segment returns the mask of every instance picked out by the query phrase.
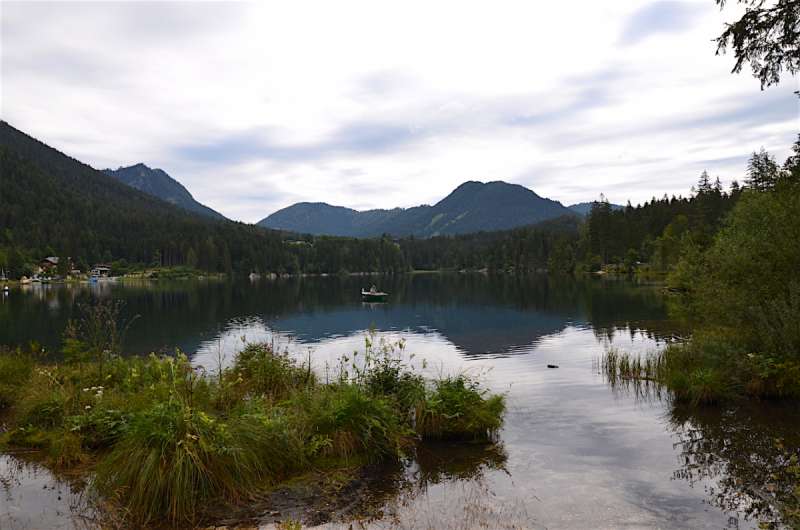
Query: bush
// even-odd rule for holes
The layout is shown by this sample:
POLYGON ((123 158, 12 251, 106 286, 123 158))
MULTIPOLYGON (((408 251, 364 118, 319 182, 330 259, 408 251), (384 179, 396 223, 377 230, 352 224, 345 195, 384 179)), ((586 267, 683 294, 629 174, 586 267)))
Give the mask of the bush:
POLYGON ((0 350, 0 409, 12 406, 23 392, 29 388, 30 382, 34 369, 38 365, 39 359, 38 351, 29 354, 23 353, 21 348, 12 349, 2 346, 0 350))
POLYGON ((433 382, 434 390, 421 405, 417 414, 417 432, 425 438, 442 439, 494 439, 502 425, 505 408, 505 398, 502 394, 486 397, 487 391, 480 388, 479 383, 462 372, 456 375, 438 379, 433 382))
POLYGON ((227 424, 175 401, 155 406, 150 412, 140 416, 111 452, 97 466, 97 488, 118 493, 135 520, 141 523, 163 518, 175 521, 192 519, 200 503, 209 498, 231 501, 246 496, 258 487, 276 480, 296 460, 296 456, 286 452, 272 430, 261 424, 238 421, 227 424))
POLYGON ((315 392, 295 393, 288 405, 296 413, 295 422, 307 445, 307 453, 311 458, 335 456, 348 458, 362 453, 370 461, 378 461, 387 458, 396 459, 402 456, 404 447, 409 443, 411 431, 404 425, 393 407, 391 400, 366 393, 356 384, 338 383, 317 388, 315 392))
POLYGON ((312 385, 315 381, 315 377, 309 366, 299 366, 287 351, 281 352, 274 346, 267 344, 247 344, 242 351, 237 353, 232 367, 225 375, 224 379, 229 383, 235 383, 237 391, 240 395, 259 396, 269 396, 275 398, 281 398, 287 396, 290 391, 312 385))

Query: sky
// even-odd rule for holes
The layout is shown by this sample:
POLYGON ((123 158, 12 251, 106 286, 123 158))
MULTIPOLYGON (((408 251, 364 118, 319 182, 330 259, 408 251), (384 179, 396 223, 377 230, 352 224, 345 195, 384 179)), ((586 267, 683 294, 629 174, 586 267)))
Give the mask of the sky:
POLYGON ((435 204, 464 181, 517 183, 565 205, 596 200, 602 193, 611 203, 635 205, 665 194, 688 195, 704 169, 727 188, 733 180, 743 181, 749 156, 763 147, 783 163, 800 132, 800 79, 784 74, 779 85, 762 90, 748 68, 733 75, 734 55, 717 55, 714 40, 743 9, 731 1, 721 12, 714 1, 574 0, 567 2, 526 0, 460 1, 263 0, 254 2, 150 1, 4 1, 0 2, 0 120, 97 169, 125 167, 139 163, 163 170, 186 187, 198 201, 235 220, 253 223, 296 202, 322 202, 361 210, 435 204))

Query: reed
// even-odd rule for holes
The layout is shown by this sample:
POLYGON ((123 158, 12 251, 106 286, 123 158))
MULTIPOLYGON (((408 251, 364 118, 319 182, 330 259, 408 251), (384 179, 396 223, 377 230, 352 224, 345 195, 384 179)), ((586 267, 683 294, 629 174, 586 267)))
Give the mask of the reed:
POLYGON ((337 378, 323 385, 309 365, 297 361, 277 343, 245 344, 230 366, 210 376, 180 353, 137 357, 83 355, 80 342, 68 337, 73 350, 67 363, 40 364, 38 354, 27 354, 18 349, 0 349, 0 397, 11 411, 9 430, 0 439, 0 444, 36 447, 46 451, 50 465, 66 467, 92 460, 93 488, 97 505, 115 507, 115 520, 142 526, 159 521, 198 521, 209 499, 235 503, 286 477, 294 471, 343 464, 349 466, 388 460, 400 460, 420 438, 494 439, 502 424, 506 397, 489 395, 468 372, 428 381, 405 362, 403 342, 376 341, 374 330, 365 337, 367 349, 357 362, 343 358, 337 378))
POLYGON ((477 380, 464 372, 453 375, 441 377, 432 381, 432 389, 424 401, 418 406, 416 430, 424 439, 482 439, 491 440, 495 439, 502 425, 506 408, 504 395, 487 395, 488 391, 482 388, 477 380))

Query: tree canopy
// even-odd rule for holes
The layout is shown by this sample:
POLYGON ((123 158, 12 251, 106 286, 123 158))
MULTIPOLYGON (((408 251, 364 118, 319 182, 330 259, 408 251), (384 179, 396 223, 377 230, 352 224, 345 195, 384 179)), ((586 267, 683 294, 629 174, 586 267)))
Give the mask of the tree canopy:
MULTIPOLYGON (((737 0, 747 5, 745 13, 738 21, 726 25, 725 31, 715 40, 718 46, 716 54, 725 53, 729 46, 733 49, 736 61, 732 72, 740 73, 745 62, 749 62, 754 76, 760 80, 762 89, 779 83, 781 73, 785 71, 794 76, 800 69, 800 0, 778 0, 767 5, 766 0, 737 0)), ((715 0, 722 10, 727 0, 715 0)))

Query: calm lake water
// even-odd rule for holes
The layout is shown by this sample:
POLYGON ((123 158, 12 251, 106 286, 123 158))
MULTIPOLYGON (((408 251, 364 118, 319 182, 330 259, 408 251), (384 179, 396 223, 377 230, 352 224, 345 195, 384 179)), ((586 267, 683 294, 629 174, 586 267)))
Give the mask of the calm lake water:
MULTIPOLYGON (((275 340, 274 330, 281 330, 280 341, 323 373, 343 356, 364 350, 364 333, 373 325, 379 338, 393 343, 403 339, 410 364, 434 374, 471 370, 494 392, 507 392, 509 409, 500 444, 492 447, 452 445, 422 447, 405 465, 391 471, 355 509, 342 514, 348 521, 328 523, 320 528, 623 528, 756 528, 759 521, 775 520, 782 484, 772 476, 781 472, 784 454, 773 443, 777 435, 796 445, 800 422, 795 403, 769 403, 691 410, 674 407, 646 389, 610 388, 595 365, 607 345, 641 353, 687 333, 686 325, 667 317, 667 300, 657 280, 603 277, 482 275, 477 273, 349 277, 318 277, 225 281, 106 282, 93 284, 32 286, 14 290, 0 301, 0 343, 14 345, 36 340, 49 350, 57 351, 67 319, 81 317, 76 304, 100 298, 125 300, 124 317, 134 320, 126 340, 126 350, 136 354, 180 349, 211 372, 229 360, 243 340, 275 340), (387 304, 362 304, 359 290, 374 283, 391 295, 387 304)), ((27 455, 0 455, 0 528, 85 528, 79 483, 68 477, 54 476, 27 455)))

